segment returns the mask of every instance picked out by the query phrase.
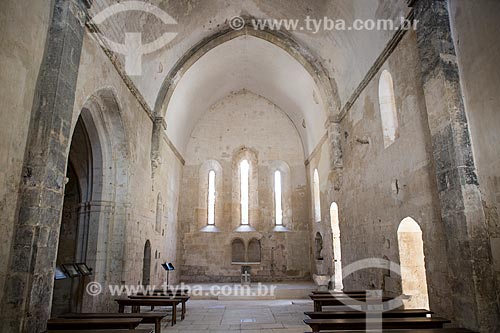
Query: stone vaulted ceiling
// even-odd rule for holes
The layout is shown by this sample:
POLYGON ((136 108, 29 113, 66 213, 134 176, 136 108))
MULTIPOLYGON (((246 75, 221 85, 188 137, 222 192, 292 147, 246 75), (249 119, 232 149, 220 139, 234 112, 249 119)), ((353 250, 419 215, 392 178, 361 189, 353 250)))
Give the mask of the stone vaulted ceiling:
MULTIPOLYGON (((306 154, 310 153, 324 133, 325 114, 321 110, 323 101, 315 94, 316 86, 307 72, 300 68, 300 64, 282 50, 265 41, 247 35, 223 44, 210 51, 201 58, 180 79, 170 102, 161 113, 166 113, 169 138, 182 153, 191 130, 202 112, 219 99, 231 92, 245 88, 268 99, 283 109, 294 123, 302 138, 306 154), (301 125, 304 119, 306 129, 301 125)), ((142 75, 129 77, 152 110, 165 79, 178 60, 195 45, 226 27, 230 19, 235 16, 262 18, 282 18, 303 20, 307 17, 318 19, 343 19, 349 24, 355 19, 366 19, 389 18, 397 21, 409 11, 405 0, 384 1, 380 0, 328 0, 307 2, 295 0, 270 1, 248 0, 187 0, 183 1, 153 0, 147 2, 157 6, 171 16, 178 23, 166 25, 150 14, 139 12, 118 13, 98 26, 109 40, 124 42, 124 32, 141 32, 143 42, 153 41, 168 31, 177 32, 176 38, 159 50, 143 57, 142 75)), ((324 68, 327 74, 336 84, 340 107, 344 105, 394 33, 390 31, 320 31, 316 33, 309 31, 288 31, 292 38, 311 51, 324 68)), ((90 15, 94 15, 117 1, 107 0, 95 0, 90 15)), ((118 54, 118 59, 123 62, 123 57, 118 54)))

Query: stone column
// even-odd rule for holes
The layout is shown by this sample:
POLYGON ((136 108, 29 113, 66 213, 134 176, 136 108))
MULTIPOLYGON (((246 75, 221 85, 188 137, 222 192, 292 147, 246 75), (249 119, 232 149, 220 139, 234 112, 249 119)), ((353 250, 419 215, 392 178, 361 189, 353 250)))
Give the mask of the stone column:
POLYGON ((341 144, 341 127, 340 123, 329 118, 326 123, 325 126, 327 130, 328 138, 328 142, 330 154, 330 169, 332 170, 344 167, 343 166, 343 156, 341 144))
POLYGON ((418 0, 413 2, 415 17, 418 21, 417 42, 420 59, 425 100, 431 136, 436 179, 441 211, 441 218, 446 232, 453 305, 453 311, 457 324, 472 329, 479 329, 483 332, 493 332, 498 326, 498 310, 496 300, 491 258, 491 252, 474 159, 472 151, 467 119, 462 96, 457 59, 451 32, 448 2, 444 0, 418 0))
POLYGON ((86 14, 87 0, 54 0, 52 16, 48 31, 45 52, 39 74, 32 110, 18 201, 19 213, 15 222, 7 276, 2 303, 1 332, 43 332, 50 314, 54 275, 54 267, 56 259, 64 192, 64 186, 70 139, 70 133, 76 83, 78 74, 86 14))
POLYGON ((152 178, 154 178, 156 171, 162 163, 161 158, 161 142, 163 135, 167 128, 167 125, 164 118, 158 116, 154 118, 153 125, 152 133, 151 154, 151 158, 152 178))

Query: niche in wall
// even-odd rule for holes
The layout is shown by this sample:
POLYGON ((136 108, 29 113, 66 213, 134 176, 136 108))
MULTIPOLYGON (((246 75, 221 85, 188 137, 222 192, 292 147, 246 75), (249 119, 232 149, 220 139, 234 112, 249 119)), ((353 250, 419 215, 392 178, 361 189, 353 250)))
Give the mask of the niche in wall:
POLYGON ((248 262, 256 263, 260 263, 261 261, 261 247, 260 242, 258 239, 254 238, 252 239, 251 239, 248 245, 248 262))
POLYGON ((231 259, 232 263, 242 263, 246 261, 245 258, 245 245, 242 239, 237 238, 232 241, 231 246, 231 259))
POLYGON ((318 260, 323 260, 322 254, 323 246, 323 239, 320 233, 318 232, 317 231, 315 238, 315 259, 318 260))
POLYGON ((231 260, 232 264, 251 263, 255 264, 261 262, 261 244, 259 239, 253 238, 249 241, 247 246, 245 246, 245 242, 239 238, 235 238, 231 243, 231 260))

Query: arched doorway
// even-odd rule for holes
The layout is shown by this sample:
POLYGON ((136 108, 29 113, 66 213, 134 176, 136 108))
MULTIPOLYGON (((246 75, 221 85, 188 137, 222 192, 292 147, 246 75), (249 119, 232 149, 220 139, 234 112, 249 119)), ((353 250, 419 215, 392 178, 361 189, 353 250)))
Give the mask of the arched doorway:
POLYGON ((334 290, 343 290, 342 273, 341 247, 341 240, 339 222, 338 210, 338 206, 334 201, 330 207, 330 217, 332 233, 333 243, 334 282, 334 290))
POLYGON ((149 240, 147 240, 144 247, 143 266, 142 279, 142 283, 145 287, 146 286, 150 285, 151 265, 151 245, 149 240))
POLYGON ((114 307, 113 299, 105 297, 93 297, 84 292, 85 284, 90 281, 98 282, 102 285, 117 284, 122 280, 124 242, 123 238, 126 221, 127 197, 128 187, 127 142, 116 98, 111 90, 103 89, 91 96, 85 103, 73 129, 72 139, 68 157, 67 177, 56 264, 85 262, 92 270, 92 276, 74 278, 69 280, 55 281, 52 302, 52 316, 65 312, 82 312, 109 311, 114 307))
POLYGON ((423 241, 421 228, 416 221, 409 217, 401 220, 397 233, 401 268, 402 288, 403 293, 411 298, 403 301, 405 308, 414 308, 429 309, 429 304, 425 265, 425 260, 423 248, 423 241))
MULTIPOLYGON (((91 197, 93 181, 93 172, 92 151, 86 127, 81 117, 79 117, 73 133, 68 161, 66 176, 67 180, 63 204, 56 264, 57 266, 85 261, 85 257, 81 250, 85 245, 88 234, 82 235, 80 216, 84 209, 81 209, 85 202, 89 201, 91 197)), ((83 295, 83 277, 77 277, 60 280, 56 280, 54 284, 52 304, 52 316, 56 316, 68 312, 80 312, 83 295)))

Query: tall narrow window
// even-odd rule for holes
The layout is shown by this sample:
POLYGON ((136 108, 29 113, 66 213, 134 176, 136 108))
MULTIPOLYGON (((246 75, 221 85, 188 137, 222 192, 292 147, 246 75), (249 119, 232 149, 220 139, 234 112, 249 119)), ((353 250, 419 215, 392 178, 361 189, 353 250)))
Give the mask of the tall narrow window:
POLYGON ((381 75, 379 83, 379 101, 384 143, 384 147, 387 147, 393 143, 398 137, 398 123, 396 106, 393 82, 391 74, 386 70, 384 70, 381 75))
POLYGON ((321 211, 320 196, 319 177, 317 169, 314 170, 313 179, 313 189, 314 209, 314 213, 316 223, 321 221, 321 211))
POLYGON ((214 225, 215 223, 215 173, 214 169, 209 171, 208 184, 208 225, 214 225))
POLYGON ((241 214, 241 225, 249 225, 249 163, 245 158, 240 164, 240 192, 241 214))
POLYGON ((278 225, 282 225, 283 223, 282 199, 282 186, 281 171, 277 170, 274 175, 274 185, 275 207, 275 224, 278 225))
POLYGON ((161 193, 158 193, 157 198, 156 218, 155 229, 157 232, 161 232, 161 228, 163 212, 163 205, 162 200, 161 193))
POLYGON ((340 230, 339 223, 338 206, 334 201, 330 207, 330 213, 331 225, 333 240, 333 249, 334 271, 334 290, 343 290, 342 272, 341 253, 341 249, 340 230))

